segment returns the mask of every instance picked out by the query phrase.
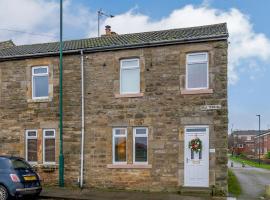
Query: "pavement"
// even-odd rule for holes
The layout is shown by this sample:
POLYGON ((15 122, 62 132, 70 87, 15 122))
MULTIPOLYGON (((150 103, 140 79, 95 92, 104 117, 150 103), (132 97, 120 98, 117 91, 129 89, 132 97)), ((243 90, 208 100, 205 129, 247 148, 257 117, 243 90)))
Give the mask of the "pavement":
POLYGON ((176 193, 162 192, 150 192, 128 191, 112 191, 106 190, 86 189, 82 190, 75 188, 67 188, 52 187, 48 188, 44 188, 40 196, 39 200, 73 200, 225 200, 228 198, 220 197, 199 197, 183 196, 176 193))
POLYGON ((263 197, 265 189, 265 185, 269 185, 270 183, 270 171, 265 169, 257 168, 246 165, 245 167, 242 167, 242 164, 229 160, 228 165, 232 170, 235 174, 238 179, 240 184, 242 188, 242 192, 243 194, 237 199, 242 200, 247 200, 264 199, 263 197), (231 167, 231 162, 233 162, 233 167, 231 167))

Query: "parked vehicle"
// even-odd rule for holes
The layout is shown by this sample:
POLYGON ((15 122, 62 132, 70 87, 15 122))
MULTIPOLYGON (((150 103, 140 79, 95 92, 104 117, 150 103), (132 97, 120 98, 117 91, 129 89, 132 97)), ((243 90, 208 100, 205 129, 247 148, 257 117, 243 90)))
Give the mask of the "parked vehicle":
POLYGON ((31 196, 35 197, 39 195, 42 189, 39 176, 26 161, 22 158, 10 156, 0 156, 0 200, 6 200, 10 197, 21 197, 30 195, 31 196))

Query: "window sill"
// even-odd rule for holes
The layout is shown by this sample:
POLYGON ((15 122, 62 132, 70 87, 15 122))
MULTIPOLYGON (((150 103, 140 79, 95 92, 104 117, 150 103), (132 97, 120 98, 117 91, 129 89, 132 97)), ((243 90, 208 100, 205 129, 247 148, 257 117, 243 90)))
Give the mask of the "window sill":
POLYGON ((28 104, 29 103, 40 102, 51 102, 52 100, 52 98, 43 98, 39 99, 27 99, 28 104))
POLYGON ((54 163, 39 163, 35 162, 37 163, 30 162, 29 164, 33 167, 48 168, 53 168, 51 167, 58 168, 58 164, 54 163))
POLYGON ((186 95, 201 94, 213 94, 213 89, 197 89, 199 90, 195 89, 197 90, 192 90, 182 89, 181 92, 181 94, 186 95))
POLYGON ((136 94, 115 94, 115 98, 130 98, 143 97, 144 95, 144 93, 138 93, 136 94))
POLYGON ((151 169, 152 167, 152 165, 150 164, 109 164, 108 163, 107 168, 112 169, 151 169))

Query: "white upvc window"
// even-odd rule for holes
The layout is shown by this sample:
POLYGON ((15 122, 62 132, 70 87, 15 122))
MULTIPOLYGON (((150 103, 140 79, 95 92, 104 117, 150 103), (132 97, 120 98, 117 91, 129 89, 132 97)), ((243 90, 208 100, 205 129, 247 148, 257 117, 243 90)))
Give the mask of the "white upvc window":
POLYGON ((26 153, 25 157, 28 162, 33 164, 37 163, 38 159, 38 147, 37 134, 37 130, 26 130, 26 134, 25 132, 26 138, 25 153, 26 153))
POLYGON ((55 144, 55 130, 53 129, 44 129, 43 132, 43 163, 46 164, 55 164, 56 157, 55 144))
POLYGON ((134 128, 133 129, 133 163, 136 164, 148 164, 148 128, 142 127, 136 127, 134 128))
POLYGON ((35 99, 44 99, 48 98, 49 94, 49 73, 48 66, 38 66, 36 67, 32 67, 32 98, 35 99))
POLYGON ((188 90, 207 89, 209 88, 209 82, 208 57, 208 53, 206 52, 203 52, 199 53, 193 53, 187 54, 186 61, 186 89, 188 90))
POLYGON ((135 94, 140 93, 140 70, 139 59, 122 59, 120 63, 120 94, 135 94))
POLYGON ((112 148, 113 156, 113 163, 116 164, 126 164, 127 162, 127 128, 113 128, 113 142, 112 140, 113 146, 113 150, 112 148))

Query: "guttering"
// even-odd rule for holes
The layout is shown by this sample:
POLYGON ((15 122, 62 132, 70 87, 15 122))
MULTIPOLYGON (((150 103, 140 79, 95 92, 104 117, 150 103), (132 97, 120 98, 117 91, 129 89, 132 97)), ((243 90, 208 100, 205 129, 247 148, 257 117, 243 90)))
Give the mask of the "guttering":
POLYGON ((80 51, 81 57, 81 105, 82 103, 81 108, 81 158, 80 175, 80 188, 83 188, 84 176, 84 144, 85 136, 84 138, 85 126, 85 121, 84 104, 84 59, 83 50, 80 51))
MULTIPOLYGON (((90 48, 71 50, 65 50, 64 49, 63 54, 80 54, 81 50, 83 50, 85 54, 86 53, 92 53, 104 51, 118 50, 129 49, 143 48, 170 45, 193 43, 206 42, 211 41, 226 40, 228 39, 228 35, 224 35, 220 36, 208 38, 190 39, 180 39, 167 41, 163 41, 149 42, 136 44, 122 45, 110 46, 100 47, 90 48)), ((34 58, 50 56, 55 56, 59 54, 59 52, 48 52, 46 53, 38 53, 21 55, 0 57, 0 62, 10 60, 22 59, 27 58, 34 58)))

